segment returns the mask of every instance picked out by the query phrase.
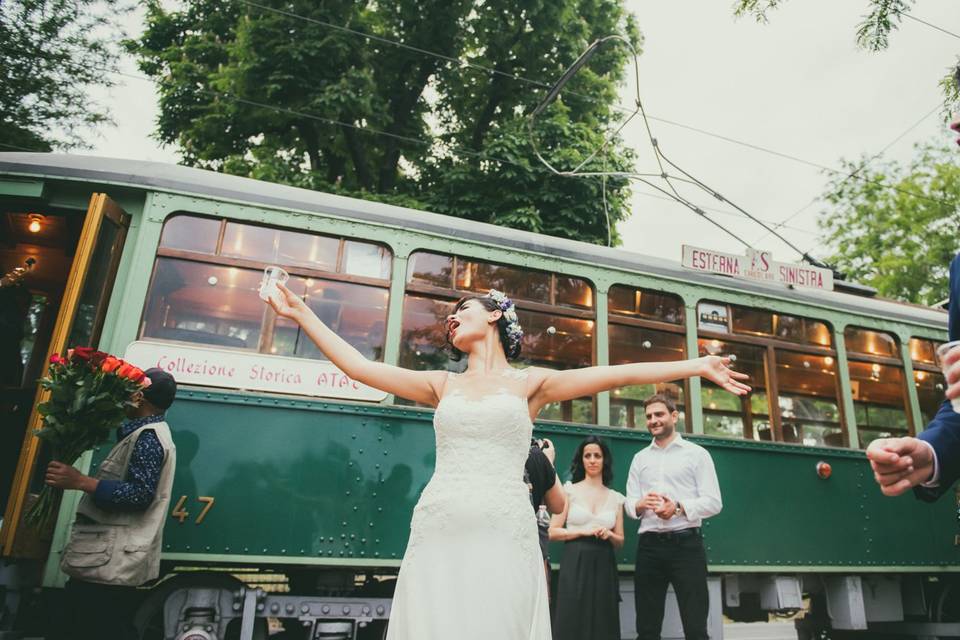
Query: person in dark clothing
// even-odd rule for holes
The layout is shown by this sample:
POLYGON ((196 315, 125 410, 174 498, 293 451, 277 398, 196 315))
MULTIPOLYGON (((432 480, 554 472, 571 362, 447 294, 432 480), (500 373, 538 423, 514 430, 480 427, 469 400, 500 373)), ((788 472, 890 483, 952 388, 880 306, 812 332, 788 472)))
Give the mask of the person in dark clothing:
POLYGON ((549 517, 541 517, 541 506, 550 514, 562 513, 566 505, 566 497, 558 480, 554 465, 556 453, 551 441, 547 439, 539 440, 533 439, 525 466, 524 479, 530 490, 532 508, 538 519, 538 531, 548 588, 550 572, 548 553, 549 537, 549 517))
POLYGON ((138 602, 137 587, 158 577, 162 530, 166 517, 176 460, 175 449, 165 415, 176 394, 176 383, 170 374, 159 369, 149 369, 145 373, 152 383, 133 398, 137 405, 128 409, 128 420, 117 429, 117 442, 93 476, 84 475, 73 466, 54 461, 47 468, 46 483, 57 488, 83 491, 69 540, 61 557, 61 568, 70 578, 66 584, 63 611, 55 623, 54 638, 77 640, 104 638, 123 640, 137 638, 132 621, 138 602))
MULTIPOLYGON (((932 502, 949 490, 960 477, 960 415, 953 410, 950 399, 960 396, 960 349, 954 347, 944 358, 947 382, 946 398, 933 419, 917 437, 884 438, 875 440, 868 446, 866 454, 873 470, 876 481, 885 495, 897 496, 912 488, 919 499, 932 502)), ((950 267, 950 296, 948 322, 950 341, 960 340, 960 254, 952 260, 950 267)))

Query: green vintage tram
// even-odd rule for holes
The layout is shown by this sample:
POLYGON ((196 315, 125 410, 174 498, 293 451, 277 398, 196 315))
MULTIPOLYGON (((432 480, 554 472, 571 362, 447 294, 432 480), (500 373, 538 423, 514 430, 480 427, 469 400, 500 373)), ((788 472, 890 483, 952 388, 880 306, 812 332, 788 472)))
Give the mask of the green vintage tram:
MULTIPOLYGON (((560 368, 637 361, 666 361, 706 353, 731 353, 755 390, 742 400, 700 379, 659 386, 682 406, 684 431, 711 450, 726 506, 705 528, 710 567, 711 637, 722 637, 721 615, 746 622, 806 609, 798 634, 841 633, 960 636, 957 529, 952 498, 930 505, 906 497, 882 498, 861 451, 872 438, 920 431, 943 398, 944 383, 933 354, 946 335, 944 311, 877 299, 864 287, 839 282, 837 291, 800 290, 697 273, 643 255, 442 216, 178 166, 68 155, 0 153, 1 272, 33 262, 14 305, 4 298, 3 313, 24 326, 4 334, 0 490, 5 506, 0 537, 7 626, 19 599, 22 625, 31 588, 41 585, 52 598, 63 581, 57 566, 77 497, 64 499, 55 531, 40 534, 23 526, 22 516, 39 487, 45 454, 35 438, 37 385, 49 353, 87 343, 177 375, 182 388, 168 416, 179 452, 172 507, 164 535, 164 579, 145 594, 138 621, 148 638, 206 639, 265 637, 304 638, 381 638, 389 615, 392 584, 406 544, 411 511, 434 466, 432 412, 358 385, 331 366, 293 324, 277 317, 256 297, 261 270, 278 263, 320 317, 369 358, 419 369, 453 367, 444 353, 440 320, 459 296, 496 287, 515 298, 526 334, 521 364, 560 368)), ((622 490, 632 455, 649 443, 640 402, 654 388, 637 386, 546 407, 536 429, 556 443, 561 471, 583 435, 597 432, 610 441, 615 461, 615 487, 622 490)), ((624 637, 633 630, 631 579, 635 531, 630 531, 621 556, 624 637)), ((663 637, 680 637, 669 614, 663 637)), ((80 464, 93 467, 106 451, 95 451, 80 464)))

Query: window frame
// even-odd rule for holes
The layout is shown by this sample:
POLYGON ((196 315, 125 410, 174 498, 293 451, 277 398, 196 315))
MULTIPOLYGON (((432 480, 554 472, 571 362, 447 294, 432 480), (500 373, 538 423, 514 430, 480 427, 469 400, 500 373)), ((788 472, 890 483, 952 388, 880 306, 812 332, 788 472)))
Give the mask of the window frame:
MULTIPOLYGON (((557 277, 570 277, 582 280, 592 288, 593 305, 591 309, 553 305, 510 296, 517 310, 546 314, 580 320, 594 321, 594 328, 599 323, 597 300, 598 296, 596 284, 591 278, 568 272, 547 271, 524 265, 511 265, 485 257, 478 257, 467 253, 455 254, 426 247, 414 247, 407 256, 407 271, 404 275, 403 297, 405 302, 408 294, 440 301, 455 302, 464 296, 481 295, 476 291, 456 288, 459 261, 479 262, 546 273, 550 275, 550 299, 555 302, 557 277), (452 265, 449 288, 412 281, 412 272, 415 256, 421 253, 443 256, 452 258, 452 265)), ((590 366, 596 366, 598 361, 598 331, 594 329, 591 345, 590 366)), ((573 400, 561 402, 562 422, 572 423, 573 400)), ((592 425, 598 426, 599 407, 600 399, 598 394, 592 397, 592 425)), ((400 325, 401 334, 403 330, 402 315, 397 321, 400 325)))
MULTIPOLYGON (((177 211, 164 219, 157 245, 137 333, 138 339, 179 344, 203 344, 144 336, 149 299, 153 288, 160 258, 239 269, 263 271, 271 263, 220 255, 227 224, 232 223, 262 228, 321 236, 339 240, 336 264, 337 273, 296 265, 284 268, 291 277, 331 281, 377 287, 387 292, 387 312, 384 319, 385 327, 389 325, 391 284, 393 271, 397 267, 395 250, 389 244, 341 235, 334 235, 270 224, 260 224, 254 221, 227 217, 196 214, 186 211, 177 211), (196 218, 219 221, 218 237, 213 254, 207 252, 168 248, 161 245, 163 230, 170 221, 181 217, 196 218), (391 276, 383 279, 342 273, 346 245, 348 241, 365 243, 385 249, 389 254, 391 276)), ((277 316, 265 307, 260 326, 260 335, 255 353, 268 356, 276 355, 270 352, 273 346, 277 316)), ((218 349, 235 350, 230 347, 218 347, 218 349)))
MULTIPOLYGON (((943 377, 943 371, 939 366, 914 359, 911 350, 909 353, 913 376, 913 378, 906 383, 917 386, 916 375, 918 371, 936 374, 943 377)), ((935 354, 937 348, 950 340, 947 338, 942 338, 938 339, 927 336, 911 335, 908 339, 907 344, 913 339, 933 342, 935 354)), ((925 422, 922 405, 920 406, 918 395, 917 411, 920 413, 916 416, 918 426, 925 422)), ((911 411, 911 421, 915 420, 911 411)), ((910 435, 915 435, 915 431, 910 435)))
MULTIPOLYGON (((665 291, 619 282, 609 285, 605 294, 608 300, 606 321, 608 326, 606 347, 608 351, 607 359, 609 363, 610 340, 609 335, 609 326, 614 324, 622 326, 664 332, 679 335, 683 338, 683 345, 684 357, 689 358, 687 339, 687 323, 689 315, 682 296, 665 291), (609 291, 617 286, 651 293, 675 298, 680 301, 682 315, 679 323, 672 323, 660 320, 654 320, 634 314, 628 315, 615 312, 609 305, 609 291)), ((636 419, 636 408, 643 403, 637 403, 632 406, 630 401, 625 401, 627 412, 627 426, 611 425, 604 425, 610 428, 625 430, 635 430, 645 427, 645 417, 638 423, 636 419), (631 414, 635 423, 633 427, 629 426, 631 414)), ((684 433, 692 433, 692 427, 690 407, 690 381, 688 377, 681 382, 684 396, 684 433)), ((614 398, 611 393, 609 401, 611 407, 613 406, 614 398)))
MULTIPOLYGON (((696 301, 697 316, 699 320, 699 305, 703 303, 727 306, 727 325, 730 331, 726 333, 699 328, 699 323, 695 327, 697 339, 717 340, 764 348, 765 388, 768 400, 770 426, 773 431, 773 442, 781 444, 795 444, 799 446, 806 446, 801 443, 785 442, 783 435, 783 419, 781 414, 779 380, 778 382, 776 351, 779 350, 816 356, 833 358, 836 369, 835 382, 835 398, 838 414, 838 422, 842 436, 842 448, 850 448, 850 438, 847 426, 845 401, 840 382, 840 377, 849 373, 840 371, 840 367, 836 342, 836 332, 831 322, 817 318, 797 315, 773 309, 759 309, 736 302, 705 298, 701 298, 696 301), (734 332, 732 326, 733 319, 731 306, 783 315, 787 315, 824 324, 830 333, 833 347, 818 346, 764 336, 734 332)), ((740 414, 744 421, 744 439, 747 439, 748 422, 752 438, 752 426, 753 414, 740 414)), ((706 410, 701 407, 704 419, 706 410)), ((741 400, 745 404, 749 400, 741 400)))
MULTIPOLYGON (((914 436, 917 432, 917 426, 912 404, 908 385, 912 383, 907 377, 905 362, 902 357, 903 347, 901 339, 895 332, 867 327, 855 324, 848 324, 843 328, 844 348, 846 353, 847 365, 846 375, 851 384, 851 401, 854 407, 854 413, 852 421, 858 433, 859 441, 860 426, 856 420, 856 405, 859 401, 853 398, 852 387, 852 379, 850 375, 850 362, 873 364, 878 364, 897 368, 901 371, 903 382, 901 392, 903 407, 907 420, 907 436, 914 436), (847 332, 853 330, 861 330, 884 334, 893 338, 897 353, 901 354, 900 359, 887 356, 873 355, 851 350, 846 347, 847 332)), ((865 430, 871 430, 866 424, 865 430)))

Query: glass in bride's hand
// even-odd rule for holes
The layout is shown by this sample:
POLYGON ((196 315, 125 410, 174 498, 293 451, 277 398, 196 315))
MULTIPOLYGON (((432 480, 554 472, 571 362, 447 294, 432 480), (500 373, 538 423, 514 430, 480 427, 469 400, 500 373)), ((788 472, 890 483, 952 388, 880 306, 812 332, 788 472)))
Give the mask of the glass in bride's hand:
POLYGON ((289 279, 289 275, 283 268, 276 266, 268 266, 264 271, 258 294, 262 300, 268 301, 272 298, 275 302, 279 303, 282 298, 277 283, 285 285, 289 279))

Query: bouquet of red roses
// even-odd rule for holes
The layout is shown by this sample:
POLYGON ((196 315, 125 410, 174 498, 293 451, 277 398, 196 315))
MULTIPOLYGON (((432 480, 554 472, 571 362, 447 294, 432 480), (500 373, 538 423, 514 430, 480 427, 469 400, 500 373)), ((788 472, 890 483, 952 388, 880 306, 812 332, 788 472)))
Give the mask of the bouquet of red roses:
MULTIPOLYGON (((40 385, 50 392, 48 400, 36 407, 42 418, 42 428, 34 433, 50 446, 53 459, 71 465, 87 450, 108 440, 125 418, 127 407, 134 406, 134 394, 150 385, 150 380, 140 369, 115 357, 88 347, 80 347, 68 350, 65 358, 55 353, 51 358, 47 376, 40 380, 40 385)), ((54 517, 62 490, 44 485, 36 501, 25 515, 26 524, 39 529, 44 528, 54 517)))

